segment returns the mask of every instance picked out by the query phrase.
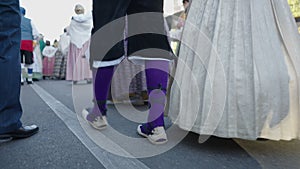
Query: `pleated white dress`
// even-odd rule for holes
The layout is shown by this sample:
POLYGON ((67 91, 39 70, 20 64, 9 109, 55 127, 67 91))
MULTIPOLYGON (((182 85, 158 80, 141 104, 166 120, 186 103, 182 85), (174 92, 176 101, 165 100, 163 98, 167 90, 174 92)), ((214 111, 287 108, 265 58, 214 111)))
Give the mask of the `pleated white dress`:
POLYGON ((213 135, 221 137, 233 138, 254 139, 261 137, 276 140, 287 140, 299 138, 300 134, 299 114, 300 94, 300 41, 295 22, 286 0, 197 0, 192 2, 191 7, 183 34, 182 41, 174 83, 171 90, 169 114, 174 123, 183 129, 195 132, 204 135, 213 135))

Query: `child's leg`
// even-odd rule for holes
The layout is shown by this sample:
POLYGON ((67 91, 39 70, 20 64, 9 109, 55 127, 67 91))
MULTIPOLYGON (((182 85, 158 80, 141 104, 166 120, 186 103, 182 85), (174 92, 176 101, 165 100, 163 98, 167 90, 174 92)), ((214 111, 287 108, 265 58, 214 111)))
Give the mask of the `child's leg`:
POLYGON ((27 79, 27 81, 28 83, 32 83, 33 81, 32 77, 33 79, 33 64, 29 65, 26 65, 28 74, 27 79))
POLYGON ((166 100, 166 91, 168 80, 169 62, 167 61, 160 61, 156 60, 154 61, 146 61, 146 74, 147 86, 149 97, 149 102, 150 106, 148 119, 148 123, 143 125, 142 129, 144 133, 150 133, 154 128, 159 127, 164 127, 164 111, 166 100))
POLYGON ((108 95, 109 90, 114 71, 114 66, 108 66, 110 67, 105 67, 99 68, 95 71, 93 71, 94 91, 94 97, 95 101, 93 110, 92 114, 89 114, 87 118, 89 119, 87 120, 93 120, 89 118, 93 118, 92 116, 98 115, 101 116, 101 115, 106 116, 107 109, 106 106, 106 102, 108 95))

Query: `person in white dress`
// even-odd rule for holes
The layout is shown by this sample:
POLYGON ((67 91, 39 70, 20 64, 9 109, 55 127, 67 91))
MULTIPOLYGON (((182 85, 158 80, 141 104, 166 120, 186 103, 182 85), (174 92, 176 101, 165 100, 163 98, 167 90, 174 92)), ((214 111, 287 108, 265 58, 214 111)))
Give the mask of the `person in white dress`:
POLYGON ((232 0, 228 1, 216 0, 198 0, 192 2, 183 34, 175 80, 171 92, 169 114, 174 123, 183 129, 203 135, 212 135, 220 137, 250 139, 264 138, 274 140, 283 140, 300 139, 299 115, 300 111, 300 40, 297 31, 297 27, 286 0, 254 0, 248 1, 232 0))

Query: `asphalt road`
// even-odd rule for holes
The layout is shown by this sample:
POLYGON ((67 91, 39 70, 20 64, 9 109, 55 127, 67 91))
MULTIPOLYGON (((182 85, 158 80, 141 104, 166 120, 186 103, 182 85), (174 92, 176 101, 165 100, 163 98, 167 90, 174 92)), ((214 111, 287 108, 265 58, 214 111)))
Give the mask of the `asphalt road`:
MULTIPOLYGON (((22 118, 23 124, 37 124, 40 128, 40 132, 36 135, 28 139, 18 140, 0 144, 0 169, 38 169, 67 168, 71 169, 76 168, 80 169, 99 168, 133 168, 178 169, 187 168, 191 169, 222 168, 236 168, 240 169, 251 168, 290 168, 300 169, 300 141, 281 142, 265 141, 261 142, 255 141, 237 140, 212 137, 202 145, 198 143, 198 135, 190 132, 181 142, 169 150, 160 154, 154 156, 143 158, 123 157, 113 154, 102 147, 89 137, 77 118, 76 111, 92 101, 83 96, 91 94, 90 86, 86 85, 72 86, 71 82, 61 81, 40 81, 31 86, 26 85, 22 87, 21 97, 24 113, 22 118)), ((109 121, 113 129, 131 138, 139 138, 135 131, 137 123, 130 121, 123 117, 122 113, 118 112, 116 106, 110 105, 108 113, 109 121)), ((126 147, 129 143, 124 140, 113 141, 113 137, 109 144, 122 147, 126 147)), ((111 129, 110 128, 102 134, 109 135, 111 129)), ((142 140, 144 145, 150 144, 146 139, 142 140)), ((171 125, 170 121, 166 120, 167 126, 171 125)), ((124 109, 127 105, 122 105, 124 109)), ((139 109, 146 109, 142 107, 139 109)))

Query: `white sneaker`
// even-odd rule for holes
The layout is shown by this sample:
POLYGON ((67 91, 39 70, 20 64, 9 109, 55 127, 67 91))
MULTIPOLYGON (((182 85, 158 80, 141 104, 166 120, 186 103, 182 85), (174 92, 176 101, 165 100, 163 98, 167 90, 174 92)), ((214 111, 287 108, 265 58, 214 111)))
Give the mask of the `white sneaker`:
POLYGON ((108 124, 106 116, 96 116, 94 120, 92 121, 88 120, 87 117, 89 113, 90 112, 86 109, 85 109, 82 111, 82 115, 85 120, 94 128, 98 130, 102 130, 106 128, 107 128, 108 124))
POLYGON ((167 139, 167 135, 166 135, 164 127, 157 127, 153 129, 151 134, 147 135, 146 133, 143 133, 141 129, 142 125, 139 125, 137 129, 138 134, 146 138, 148 138, 149 141, 153 144, 159 145, 160 144, 164 144, 168 141, 167 139))
POLYGON ((167 143, 168 139, 167 140, 167 135, 166 135, 164 127, 157 127, 152 130, 152 134, 148 135, 148 140, 153 144, 158 144, 156 145, 163 144, 167 143))

